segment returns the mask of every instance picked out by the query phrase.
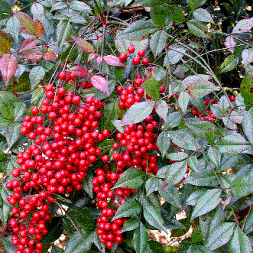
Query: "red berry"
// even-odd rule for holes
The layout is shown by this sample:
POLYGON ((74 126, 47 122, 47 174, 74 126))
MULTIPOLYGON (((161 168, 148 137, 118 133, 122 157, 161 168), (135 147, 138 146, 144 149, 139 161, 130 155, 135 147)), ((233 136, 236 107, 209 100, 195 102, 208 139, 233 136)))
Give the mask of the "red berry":
POLYGON ((233 95, 230 96, 230 101, 235 101, 235 96, 233 95))
POLYGON ((144 57, 145 53, 145 50, 140 50, 139 49, 138 54, 140 57, 144 57))
POLYGON ((135 84, 138 88, 139 87, 142 85, 142 79, 138 78, 135 80, 135 84))
POLYGON ((59 71, 58 77, 60 80, 64 80, 67 79, 67 75, 66 72, 62 72, 64 71, 60 72, 59 71))
POLYGON ((128 52, 131 54, 135 52, 135 47, 132 45, 128 47, 128 52))
POLYGON ((121 53, 119 56, 119 58, 121 62, 126 61, 128 57, 126 53, 121 53))
POLYGON ((135 56, 135 58, 134 56, 132 61, 134 65, 136 65, 140 64, 141 58, 139 56, 135 56))
POLYGON ((32 107, 31 111, 33 115, 35 115, 39 113, 39 108, 37 106, 33 106, 35 107, 32 107))
POLYGON ((165 87, 164 86, 160 86, 160 91, 161 93, 165 92, 165 87))
POLYGON ((148 65, 149 63, 149 59, 147 58, 143 58, 142 63, 144 65, 148 65))
POLYGON ((69 79, 74 80, 76 77, 76 75, 70 72, 69 75, 69 79))

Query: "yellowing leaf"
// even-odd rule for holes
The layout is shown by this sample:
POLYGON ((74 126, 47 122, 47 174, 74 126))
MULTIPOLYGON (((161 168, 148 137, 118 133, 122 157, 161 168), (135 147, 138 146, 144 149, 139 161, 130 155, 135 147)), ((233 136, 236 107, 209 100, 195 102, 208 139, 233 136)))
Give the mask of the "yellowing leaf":
POLYGON ((3 32, 0 30, 0 56, 1 56, 10 51, 11 45, 11 41, 9 37, 3 32))

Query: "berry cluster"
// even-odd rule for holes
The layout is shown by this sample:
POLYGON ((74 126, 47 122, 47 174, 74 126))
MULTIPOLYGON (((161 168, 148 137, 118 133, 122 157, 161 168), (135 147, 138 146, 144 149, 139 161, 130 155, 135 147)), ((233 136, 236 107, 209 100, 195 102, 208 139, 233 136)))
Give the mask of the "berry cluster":
MULTIPOLYGON (((143 65, 145 66, 149 64, 149 58, 143 56, 145 56, 145 50, 141 49, 143 50, 139 50, 137 55, 132 58, 132 61, 134 65, 138 65, 142 62, 143 65)), ((122 62, 127 60, 128 56, 126 53, 121 53, 119 56, 119 58, 122 62)), ((128 47, 128 50, 129 54, 133 54, 135 51, 135 47, 132 45, 128 47)))
POLYGON ((136 125, 132 124, 124 128, 124 133, 117 133, 116 138, 120 143, 120 147, 125 147, 125 150, 121 153, 115 151, 112 157, 116 162, 117 168, 117 173, 122 173, 127 166, 127 168, 135 166, 141 170, 145 171, 152 174, 156 174, 158 170, 157 164, 157 160, 156 156, 149 153, 154 150, 159 150, 156 142, 157 138, 157 134, 153 133, 153 132, 158 125, 156 121, 154 121, 153 116, 149 116, 144 120, 144 125, 140 124, 136 125))
POLYGON ((82 81, 81 86, 83 89, 87 89, 93 87, 92 83, 90 82, 83 82, 82 81))
MULTIPOLYGON (((93 190, 96 194, 97 198, 98 198, 97 205, 101 209, 101 217, 98 218, 97 221, 98 224, 97 233, 100 237, 100 242, 106 245, 107 248, 110 249, 114 246, 114 242, 121 243, 123 240, 121 231, 126 219, 119 218, 112 221, 112 218, 121 204, 127 199, 122 198, 118 204, 115 199, 115 192, 111 189, 115 184, 121 175, 108 171, 110 169, 110 165, 106 164, 103 169, 99 168, 96 171, 96 175, 92 181, 93 186, 93 190), (117 209, 115 210, 116 205, 117 209)), ((136 191, 128 189, 129 193, 128 196, 136 191)), ((116 194, 118 194, 119 189, 117 189, 116 194)))
POLYGON ((128 85, 125 90, 123 87, 119 86, 116 89, 119 94, 120 92, 120 101, 118 105, 121 110, 129 108, 134 104, 141 102, 142 98, 144 95, 144 90, 143 88, 139 88, 135 89, 135 87, 130 85, 128 85))
MULTIPOLYGON (((94 163, 101 154, 101 150, 97 147, 97 143, 102 141, 110 135, 110 131, 105 129, 100 134, 97 130, 99 124, 98 121, 102 116, 100 109, 104 106, 101 101, 90 96, 86 98, 84 104, 80 107, 81 98, 71 92, 66 92, 64 87, 56 88, 53 84, 49 84, 45 87, 46 97, 42 102, 42 106, 39 108, 35 106, 31 110, 32 116, 25 116, 21 130, 21 135, 27 135, 33 143, 23 151, 17 154, 17 162, 21 167, 13 169, 12 176, 17 179, 11 181, 6 184, 7 189, 13 190, 14 194, 7 196, 7 199, 12 206, 12 214, 17 217, 10 219, 10 225, 15 234, 12 238, 13 245, 18 247, 15 253, 28 253, 33 252, 38 253, 42 252, 43 245, 39 241, 48 233, 45 222, 50 220, 51 216, 48 212, 50 207, 49 204, 54 203, 54 193, 62 194, 69 193, 73 190, 82 190, 81 182, 86 175, 86 171, 91 163, 94 163)), ((60 75, 59 79, 64 79, 60 75)))
POLYGON ((67 73, 63 71, 61 72, 59 72, 58 77, 60 80, 67 80, 67 83, 74 81, 76 79, 76 75, 70 72, 71 73, 67 73))

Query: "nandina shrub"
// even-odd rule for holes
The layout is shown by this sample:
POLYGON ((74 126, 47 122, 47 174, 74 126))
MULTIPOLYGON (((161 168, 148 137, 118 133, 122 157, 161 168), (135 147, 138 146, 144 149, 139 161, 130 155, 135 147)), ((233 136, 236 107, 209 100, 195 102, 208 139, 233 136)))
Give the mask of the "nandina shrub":
POLYGON ((2 1, 0 40, 0 69, 2 78, 0 96, 0 166, 1 178, 0 227, 1 243, 6 251, 18 253, 65 252, 252 252, 253 215, 252 206, 253 179, 252 172, 253 119, 252 52, 251 40, 252 18, 246 2, 232 1, 211 3, 204 1, 169 2, 144 0, 140 1, 52 1, 34 2, 28 9, 26 0, 18 3, 2 1), (175 239, 180 243, 170 246, 175 239), (160 238, 165 235, 166 242, 155 237, 160 238))

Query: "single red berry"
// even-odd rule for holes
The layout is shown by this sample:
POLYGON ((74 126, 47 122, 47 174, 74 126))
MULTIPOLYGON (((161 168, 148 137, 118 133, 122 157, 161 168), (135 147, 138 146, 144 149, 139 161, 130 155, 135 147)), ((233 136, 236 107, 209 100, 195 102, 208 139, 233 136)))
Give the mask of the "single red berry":
POLYGON ((160 86, 160 91, 161 93, 165 92, 165 87, 164 86, 160 86))
POLYGON ((35 115, 39 113, 39 108, 37 106, 33 106, 35 107, 32 107, 31 111, 33 115, 35 115))
POLYGON ((67 75, 66 72, 62 72, 64 71, 60 72, 59 71, 58 77, 60 80, 64 80, 67 79, 67 75))
POLYGON ((143 58, 142 63, 144 65, 148 65, 149 63, 149 59, 147 58, 143 58))
POLYGON ((235 96, 233 95, 230 96, 230 101, 235 101, 235 96))
POLYGON ((140 50, 139 49, 138 54, 140 57, 144 57, 145 53, 145 50, 140 50))
POLYGON ((136 79, 135 80, 135 84, 138 88, 139 87, 141 86, 143 82, 142 83, 142 79, 138 78, 136 79))
POLYGON ((135 47, 132 45, 128 47, 128 52, 131 54, 135 52, 135 47))
POLYGON ((76 77, 76 75, 70 72, 69 75, 69 79, 74 80, 76 77))
MULTIPOLYGON (((140 56, 136 56, 132 58, 134 59, 132 61, 134 65, 136 65, 140 64, 141 59, 140 56)), ((145 58, 144 57, 144 59, 145 59, 145 58)))
POLYGON ((121 53, 119 56, 119 58, 121 62, 126 61, 128 57, 126 53, 121 53))

